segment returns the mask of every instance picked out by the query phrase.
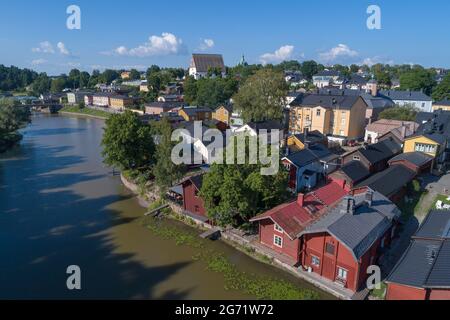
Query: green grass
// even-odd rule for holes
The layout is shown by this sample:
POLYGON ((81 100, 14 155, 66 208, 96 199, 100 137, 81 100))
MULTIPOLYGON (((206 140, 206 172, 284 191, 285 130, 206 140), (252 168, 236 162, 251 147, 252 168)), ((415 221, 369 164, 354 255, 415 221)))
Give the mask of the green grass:
POLYGON ((449 197, 446 195, 438 195, 434 200, 432 204, 430 209, 436 209, 436 204, 438 201, 442 201, 443 205, 444 204, 450 205, 450 201, 446 199, 449 197))
POLYGON ((183 230, 181 227, 164 225, 156 219, 151 217, 146 217, 142 223, 156 235, 168 240, 174 240, 177 246, 184 245, 196 249, 196 253, 191 257, 195 261, 201 261, 206 265, 206 269, 210 271, 222 274, 225 281, 224 289, 241 291, 254 296, 258 299, 279 300, 316 300, 320 298, 319 293, 314 290, 299 287, 285 280, 265 276, 261 276, 240 271, 224 254, 218 253, 210 249, 205 246, 205 240, 201 239, 196 233, 183 230))
POLYGON ((404 197, 398 206, 402 213, 402 217, 401 215, 402 220, 406 221, 407 220, 411 217, 417 214, 417 211, 420 207, 420 202, 421 204, 423 197, 429 192, 426 190, 415 192, 411 192, 413 193, 407 196, 407 197, 409 201, 406 200, 406 197, 404 197))
POLYGON ((384 282, 382 282, 380 288, 381 289, 373 289, 371 293, 371 295, 379 299, 380 299, 384 300, 385 298, 387 286, 384 282))
POLYGON ((82 114, 103 118, 107 118, 112 114, 105 111, 92 109, 88 108, 80 108, 77 106, 65 106, 59 111, 62 112, 66 112, 71 113, 82 114))

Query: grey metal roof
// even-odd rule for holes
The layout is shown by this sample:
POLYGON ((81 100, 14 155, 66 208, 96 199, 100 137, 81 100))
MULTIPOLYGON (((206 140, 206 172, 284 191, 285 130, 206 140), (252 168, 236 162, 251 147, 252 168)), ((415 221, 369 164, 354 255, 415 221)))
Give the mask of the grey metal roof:
POLYGON ((368 168, 367 168, 359 161, 352 160, 340 168, 340 170, 354 182, 358 182, 362 180, 370 175, 370 172, 368 168))
POLYGON ((439 249, 441 245, 441 241, 429 240, 420 240, 418 241, 414 240, 410 245, 387 279, 387 282, 392 282, 419 288, 423 286, 432 268, 434 260, 432 257, 439 249))
POLYGON ((342 74, 338 71, 334 70, 323 70, 314 75, 314 77, 318 76, 319 77, 328 76, 330 77, 339 76, 342 74))
POLYGON ((391 166, 387 169, 376 174, 363 181, 356 186, 361 187, 367 186, 379 192, 388 198, 403 188, 405 185, 413 180, 416 174, 415 172, 403 165, 398 164, 391 166))
POLYGON ((328 89, 320 89, 318 93, 323 94, 342 95, 357 96, 361 96, 367 104, 369 109, 378 108, 383 108, 392 107, 396 104, 390 98, 381 95, 373 96, 365 90, 355 89, 346 89, 330 88, 328 89))
POLYGON ((222 73, 226 71, 222 55, 218 54, 193 54, 192 57, 192 63, 195 67, 198 73, 199 72, 208 72, 208 69, 213 68, 218 68, 222 70, 222 73))
POLYGON ((450 223, 450 211, 432 210, 428 215, 423 223, 418 230, 414 236, 414 238, 424 238, 428 239, 433 238, 433 239, 446 238, 450 238, 449 230, 450 226, 449 221, 450 223))
POLYGON ((389 162, 392 162, 405 160, 419 167, 435 159, 431 156, 421 152, 406 152, 408 153, 403 153, 396 156, 392 158, 389 162))
POLYGON ((427 95, 421 91, 412 91, 390 90, 380 90, 380 95, 385 96, 393 100, 397 100, 416 101, 432 101, 432 98, 427 95))
POLYGON ((331 234, 351 251, 355 259, 359 259, 390 227, 393 219, 398 219, 401 213, 393 203, 381 194, 368 188, 365 192, 354 196, 355 204, 355 214, 348 213, 342 210, 344 203, 347 199, 346 197, 342 200, 319 219, 307 227, 299 236, 305 234, 321 232, 327 232, 331 234), (370 206, 365 200, 366 192, 373 192, 373 199, 370 206))
POLYGON ((332 152, 322 144, 314 144, 304 149, 289 155, 285 158, 298 167, 302 167, 315 161, 319 161, 333 154, 332 152))
POLYGON ((312 106, 310 107, 320 106, 326 108, 333 109, 337 108, 344 109, 350 109, 353 107, 360 97, 359 95, 344 95, 322 94, 309 94, 305 95, 300 95, 291 103, 291 107, 300 106, 312 106))
POLYGON ((450 106, 450 100, 443 100, 439 101, 436 102, 432 104, 434 105, 439 106, 450 106))
POLYGON ((420 121, 421 124, 415 134, 410 137, 423 136, 428 138, 441 144, 444 144, 446 140, 450 138, 450 111, 443 111, 439 110, 432 113, 422 113, 418 114, 416 121, 420 121))
POLYGON ((436 288, 450 288, 450 240, 445 240, 440 248, 431 271, 423 287, 436 288))
POLYGON ((387 160, 399 153, 402 149, 402 146, 393 140, 391 139, 386 139, 374 144, 368 145, 357 150, 372 164, 385 160, 387 160))
POLYGON ((285 128, 283 126, 279 121, 275 120, 268 120, 264 121, 256 122, 251 122, 247 123, 248 126, 254 130, 258 131, 263 129, 264 130, 269 130, 276 129, 281 130, 285 128))
POLYGON ((429 214, 416 233, 412 238, 411 243, 407 250, 389 275, 386 281, 422 288, 450 288, 450 211, 433 210, 429 214))

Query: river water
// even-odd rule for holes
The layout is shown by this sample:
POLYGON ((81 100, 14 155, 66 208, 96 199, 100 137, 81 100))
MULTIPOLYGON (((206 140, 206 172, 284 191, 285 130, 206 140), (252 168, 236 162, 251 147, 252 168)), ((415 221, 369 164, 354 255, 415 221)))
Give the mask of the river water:
MULTIPOLYGON (((154 235, 140 224, 145 211, 134 196, 123 187, 118 176, 102 163, 100 143, 104 121, 96 119, 45 115, 35 115, 33 123, 23 130, 24 139, 20 145, 0 156, 0 298, 12 299, 16 298, 35 299, 58 298, 166 299, 250 299, 255 298, 236 291, 225 291, 223 275, 206 270, 203 262, 191 260, 195 250, 188 247, 176 245, 174 240, 164 240, 154 235), (69 265, 78 265, 81 269, 81 290, 68 290, 66 284, 67 277, 66 270, 69 265)), ((207 244, 213 249, 224 253, 243 271, 285 279, 303 287, 312 288, 310 285, 282 271, 254 260, 217 240, 207 244)), ((322 298, 332 298, 327 294, 320 292, 322 298)), ((172 224, 177 222, 165 221, 163 223, 172 224)))

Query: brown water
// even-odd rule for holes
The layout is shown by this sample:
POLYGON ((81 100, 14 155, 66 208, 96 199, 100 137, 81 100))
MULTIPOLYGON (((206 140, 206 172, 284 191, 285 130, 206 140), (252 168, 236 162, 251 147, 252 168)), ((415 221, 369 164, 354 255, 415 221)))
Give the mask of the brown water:
MULTIPOLYGON (((205 264, 192 260, 193 248, 176 246, 175 241, 161 239, 142 226, 140 220, 145 210, 139 206, 138 200, 122 186, 118 177, 102 164, 100 143, 103 124, 102 120, 71 117, 38 115, 33 118, 33 123, 23 131, 24 137, 21 145, 0 156, 0 298, 63 298, 67 298, 212 299, 248 299, 255 298, 236 291, 225 291, 223 277, 219 274, 205 270, 205 264), (82 290, 70 292, 66 287, 66 268, 70 265, 77 265, 81 268, 82 290)), ((312 287, 282 271, 254 260, 221 242, 208 243, 213 249, 224 253, 242 270, 253 273, 287 279, 302 287, 312 287)), ((321 293, 323 298, 331 298, 328 294, 321 293)), ((168 224, 176 222, 163 221, 168 224)))

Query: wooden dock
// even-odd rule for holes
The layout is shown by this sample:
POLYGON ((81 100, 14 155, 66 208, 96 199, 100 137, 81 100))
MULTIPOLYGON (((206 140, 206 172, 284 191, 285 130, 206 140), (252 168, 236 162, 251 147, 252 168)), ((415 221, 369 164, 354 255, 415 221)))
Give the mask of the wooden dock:
POLYGON ((204 239, 210 239, 214 240, 220 237, 221 231, 219 228, 215 228, 208 230, 201 234, 200 237, 204 239))
POLYGON ((164 204, 166 205, 163 205, 146 213, 145 212, 145 216, 149 216, 156 217, 160 215, 161 214, 161 210, 166 208, 170 206, 168 204, 164 204))

